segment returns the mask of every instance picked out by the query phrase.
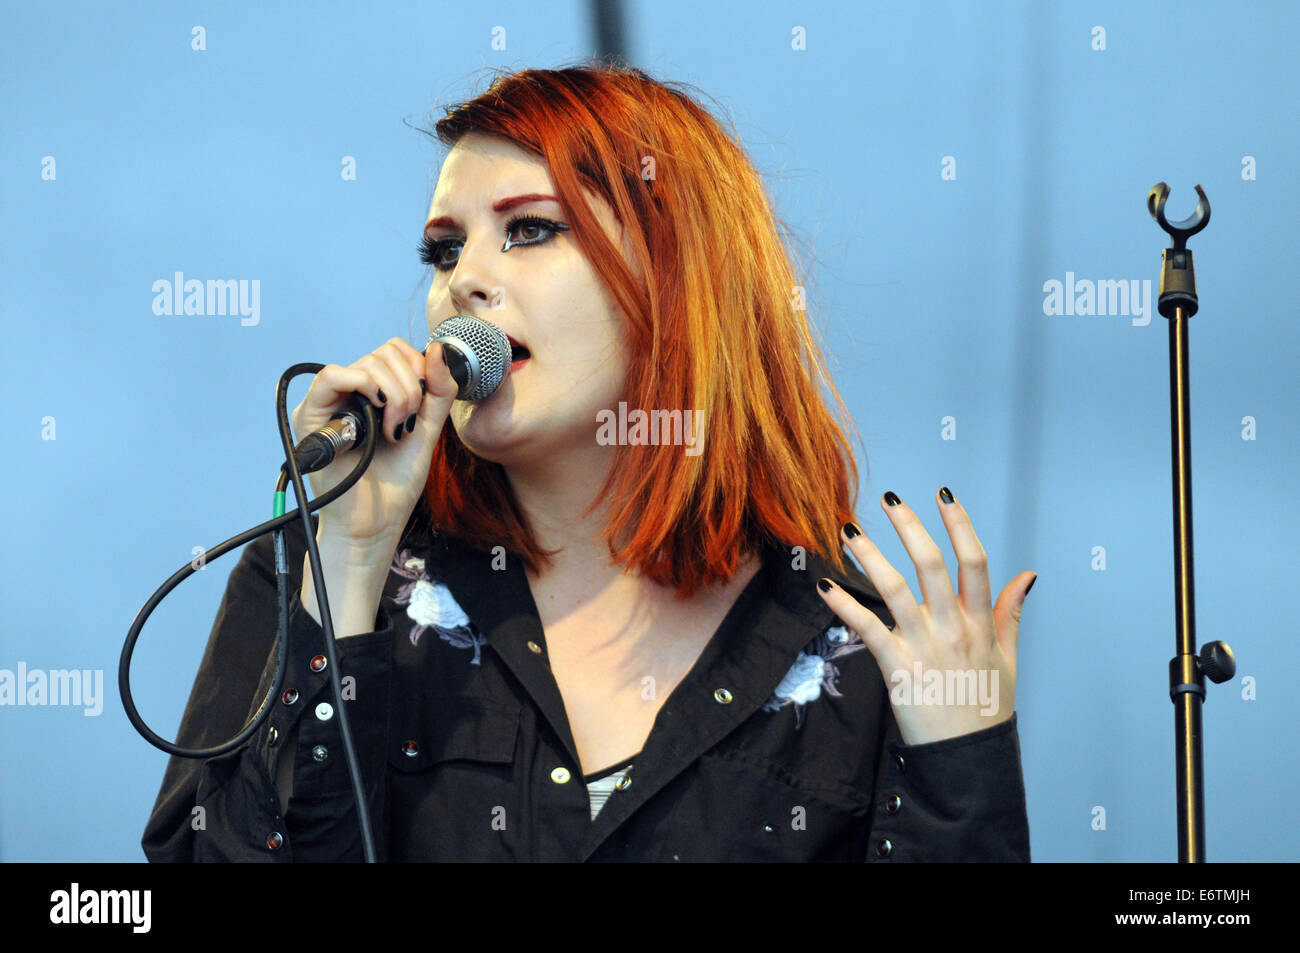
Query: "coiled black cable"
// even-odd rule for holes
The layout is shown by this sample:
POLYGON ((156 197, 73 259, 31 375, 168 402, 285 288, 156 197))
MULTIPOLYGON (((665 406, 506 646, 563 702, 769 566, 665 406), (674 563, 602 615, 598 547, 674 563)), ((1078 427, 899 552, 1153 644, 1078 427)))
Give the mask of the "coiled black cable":
POLYGON ((295 459, 292 432, 286 409, 288 382, 304 373, 318 373, 326 366, 318 363, 300 363, 288 368, 280 378, 276 393, 277 422, 286 460, 276 485, 277 510, 282 509, 283 493, 287 475, 300 506, 225 541, 205 552, 205 563, 268 532, 274 532, 277 590, 279 602, 275 673, 271 687, 247 725, 231 740, 210 748, 184 748, 159 736, 143 721, 134 704, 129 685, 130 663, 137 639, 150 614, 171 591, 196 571, 192 561, 180 569, 152 594, 135 617, 126 639, 119 664, 118 685, 124 710, 133 727, 151 744, 170 755, 191 759, 207 759, 234 750, 255 733, 269 714, 273 699, 279 694, 285 673, 290 599, 284 527, 298 517, 304 530, 325 641, 325 650, 343 747, 356 803, 365 861, 372 864, 376 859, 373 836, 341 685, 332 620, 320 556, 309 515, 346 493, 361 477, 373 459, 376 448, 377 423, 372 405, 364 398, 354 397, 354 406, 365 416, 366 434, 359 448, 362 452, 360 462, 338 486, 304 506, 307 494, 295 459))

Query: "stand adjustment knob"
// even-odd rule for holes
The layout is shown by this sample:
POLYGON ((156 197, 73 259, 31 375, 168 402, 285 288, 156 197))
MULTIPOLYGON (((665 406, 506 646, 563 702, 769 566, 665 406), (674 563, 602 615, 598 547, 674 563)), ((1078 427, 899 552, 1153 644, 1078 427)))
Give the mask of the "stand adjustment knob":
POLYGON ((1199 662, 1201 670, 1213 683, 1221 683, 1233 677, 1236 670, 1235 657, 1229 645, 1222 641, 1213 641, 1204 644, 1199 653, 1199 662))

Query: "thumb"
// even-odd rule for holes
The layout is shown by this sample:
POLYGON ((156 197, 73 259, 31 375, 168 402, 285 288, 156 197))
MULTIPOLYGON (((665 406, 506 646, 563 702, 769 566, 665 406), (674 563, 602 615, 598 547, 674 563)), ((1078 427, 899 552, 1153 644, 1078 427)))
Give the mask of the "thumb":
POLYGON ((458 395, 459 386, 451 374, 443 358, 443 347, 439 344, 430 344, 424 353, 424 373, 425 395, 418 409, 416 429, 420 439, 412 443, 420 443, 425 453, 416 457, 425 467, 432 458, 432 448, 439 438, 458 395))
POLYGON ((459 387, 444 360, 443 347, 440 343, 430 343, 424 353, 426 377, 428 388, 427 396, 432 397, 436 403, 445 403, 447 407, 457 398, 459 387))
POLYGON ((995 624, 1000 641, 1005 640, 1007 650, 1013 653, 1017 650, 1019 625, 1024 603, 1029 592, 1038 577, 1036 573, 1026 571, 1015 578, 1002 590, 993 609, 995 624))

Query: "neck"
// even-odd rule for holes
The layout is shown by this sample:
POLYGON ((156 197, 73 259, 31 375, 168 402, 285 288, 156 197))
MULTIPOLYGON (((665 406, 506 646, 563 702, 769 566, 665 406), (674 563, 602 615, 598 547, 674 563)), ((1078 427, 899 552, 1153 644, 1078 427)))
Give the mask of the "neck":
POLYGON ((506 466, 506 472, 515 500, 540 546, 548 550, 558 550, 543 575, 588 576, 594 582, 602 577, 623 575, 623 567, 610 565, 610 554, 602 534, 609 515, 608 502, 590 512, 585 512, 595 498, 613 463, 615 447, 593 444, 579 451, 552 455, 546 460, 506 466))
MULTIPOLYGON (((613 465, 615 446, 593 446, 552 455, 546 460, 504 466, 516 502, 541 548, 558 551, 540 573, 525 572, 535 592, 544 584, 548 602, 571 606, 586 603, 602 595, 619 599, 631 597, 670 604, 673 591, 643 579, 623 565, 613 563, 603 534, 611 511, 608 501, 586 513, 613 465)), ((701 593, 704 598, 721 597, 730 601, 758 570, 762 562, 757 553, 742 554, 737 575, 701 593)))

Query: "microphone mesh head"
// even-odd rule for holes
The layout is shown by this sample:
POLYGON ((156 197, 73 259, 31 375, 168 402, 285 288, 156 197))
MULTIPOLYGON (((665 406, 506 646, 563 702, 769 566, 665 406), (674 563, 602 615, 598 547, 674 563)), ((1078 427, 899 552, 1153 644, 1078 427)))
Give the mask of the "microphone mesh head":
POLYGON ((511 360, 511 347, 504 331, 495 325, 470 316, 458 315, 439 324, 431 335, 430 344, 443 343, 454 347, 464 355, 469 371, 469 378, 461 386, 458 399, 476 401, 489 397, 498 389, 509 371, 511 360))

